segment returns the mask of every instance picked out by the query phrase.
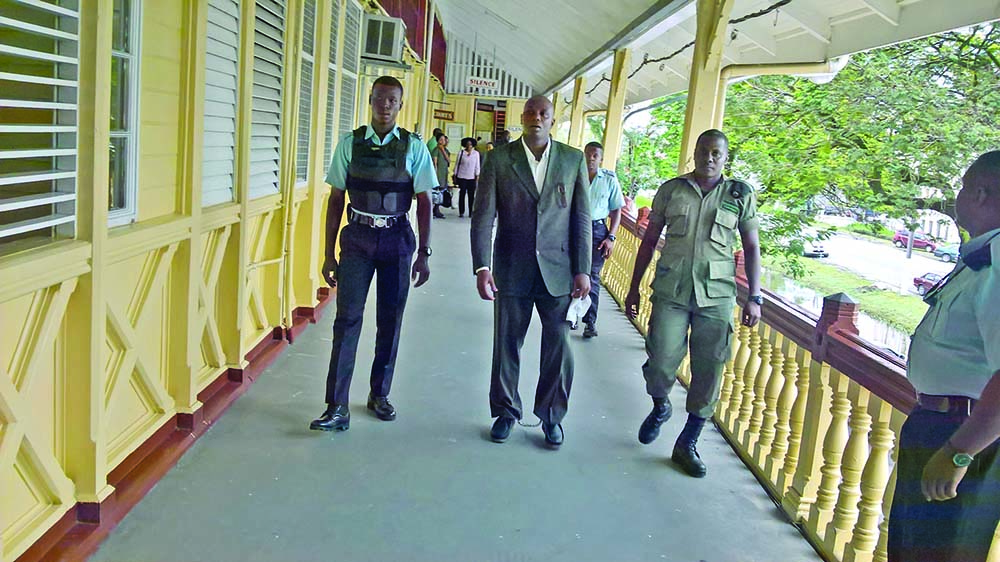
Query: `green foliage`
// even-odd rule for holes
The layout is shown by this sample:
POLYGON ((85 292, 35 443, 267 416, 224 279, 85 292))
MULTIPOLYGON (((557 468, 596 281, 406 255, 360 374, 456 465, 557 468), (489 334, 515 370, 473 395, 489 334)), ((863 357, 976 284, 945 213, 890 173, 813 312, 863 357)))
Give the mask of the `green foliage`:
POLYGON ((858 222, 849 224, 845 227, 848 231, 881 239, 891 239, 893 235, 893 231, 878 222, 858 222))
MULTIPOLYGON (((964 170, 980 153, 1000 147, 1000 23, 993 23, 853 55, 847 66, 826 85, 791 76, 761 76, 732 85, 728 92, 724 129, 731 141, 728 173, 757 185, 760 208, 772 218, 761 227, 762 249, 787 265, 794 275, 803 275, 796 250, 801 245, 803 229, 810 224, 816 198, 821 197, 842 209, 865 209, 913 223, 920 209, 933 208, 954 217, 954 196, 964 170)), ((625 190, 652 189, 676 173, 685 113, 684 99, 652 109, 652 119, 647 129, 630 133, 617 169, 625 190)))

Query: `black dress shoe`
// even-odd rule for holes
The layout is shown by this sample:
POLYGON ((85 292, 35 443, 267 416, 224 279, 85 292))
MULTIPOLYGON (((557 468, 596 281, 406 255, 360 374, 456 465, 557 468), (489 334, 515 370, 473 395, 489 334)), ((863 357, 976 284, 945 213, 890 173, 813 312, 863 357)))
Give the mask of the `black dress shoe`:
POLYGON ((546 442, 551 445, 555 446, 559 446, 563 443, 564 435, 561 424, 553 424, 542 422, 542 429, 544 433, 546 442))
POLYGON ((669 400, 665 400, 661 403, 655 401, 651 412, 647 416, 641 424, 638 434, 639 441, 643 444, 650 444, 658 437, 660 430, 660 426, 670 418, 672 413, 672 408, 669 400))
POLYGON ((583 338, 590 338, 597 337, 598 333, 594 324, 595 323, 586 323, 585 328, 583 332, 583 338))
POLYGON ((329 405, 326 411, 317 419, 312 421, 310 425, 310 430, 331 431, 345 431, 349 429, 350 421, 350 413, 347 405, 329 405))
POLYGON ((378 419, 385 421, 391 421, 396 419, 396 412, 393 406, 387 399, 387 397, 378 397, 369 395, 367 404, 367 408, 373 411, 378 419))
POLYGON ((507 416, 499 416, 494 423, 491 429, 490 436, 493 441, 499 443, 506 441, 509 437, 513 427, 516 422, 515 418, 507 416))

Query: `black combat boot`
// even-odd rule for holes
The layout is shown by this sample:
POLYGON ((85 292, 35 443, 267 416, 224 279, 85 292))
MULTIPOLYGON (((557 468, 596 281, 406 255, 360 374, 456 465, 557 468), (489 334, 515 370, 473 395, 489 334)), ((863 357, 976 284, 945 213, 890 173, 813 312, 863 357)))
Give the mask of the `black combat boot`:
POLYGON ((641 424, 638 434, 639 441, 643 444, 650 444, 658 437, 661 425, 669 419, 672 413, 672 408, 668 398, 653 398, 653 407, 650 413, 641 424))
POLYGON ((696 443, 707 420, 689 414, 687 421, 674 446, 671 459, 685 471, 688 475, 698 478, 704 477, 707 472, 706 466, 701 460, 696 448, 696 443))

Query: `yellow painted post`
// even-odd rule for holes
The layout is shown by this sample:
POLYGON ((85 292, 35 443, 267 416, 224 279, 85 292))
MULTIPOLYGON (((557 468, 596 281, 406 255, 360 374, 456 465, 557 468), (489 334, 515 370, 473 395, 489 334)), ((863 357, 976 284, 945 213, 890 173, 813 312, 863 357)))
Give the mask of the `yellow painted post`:
POLYGON ((169 285, 171 303, 176 303, 167 321, 168 370, 167 387, 178 413, 191 414, 202 406, 198 401, 197 364, 203 326, 200 321, 199 298, 202 250, 201 235, 202 185, 201 181, 203 148, 205 59, 201 54, 205 50, 207 27, 207 0, 184 0, 182 28, 190 30, 184 37, 182 57, 180 125, 181 147, 178 156, 177 206, 180 214, 191 218, 192 227, 188 237, 179 243, 172 266, 172 279, 169 285))
POLYGON ((280 247, 283 262, 277 276, 280 308, 279 321, 283 328, 292 326, 292 311, 295 306, 292 286, 294 255, 294 239, 296 223, 295 181, 300 83, 304 0, 289 0, 286 8, 287 12, 283 64, 283 92, 281 142, 279 169, 279 183, 281 199, 280 247))
POLYGON ((627 75, 630 58, 630 49, 620 49, 615 51, 614 65, 612 74, 603 142, 604 150, 602 166, 610 170, 615 170, 621 146, 624 112, 624 105, 627 86, 627 75))
POLYGON ((431 80, 432 40, 433 36, 434 6, 433 0, 426 0, 425 22, 424 69, 422 87, 423 94, 420 99, 421 106, 420 123, 421 131, 425 139, 429 137, 434 128, 430 125, 429 90, 431 80))
POLYGON ((109 161, 110 125, 110 97, 112 41, 113 0, 95 0, 81 4, 79 31, 78 146, 77 199, 77 238, 91 244, 91 271, 79 277, 79 283, 69 302, 66 323, 73 328, 73 337, 66 338, 66 362, 73 366, 72 375, 66 377, 65 395, 73 398, 66 401, 66 472, 75 484, 77 501, 96 504, 104 500, 114 489, 107 484, 107 435, 105 431, 105 362, 107 311, 104 276, 107 262, 109 161))
POLYGON ((563 102, 560 95, 560 92, 557 91, 552 93, 551 101, 553 108, 553 118, 554 122, 552 128, 553 135, 556 134, 562 121, 562 115, 564 111, 563 102))
POLYGON ((244 334, 249 328, 246 324, 244 312, 247 306, 249 293, 246 281, 249 262, 250 225, 249 208, 249 172, 251 136, 253 73, 255 1, 249 0, 241 3, 240 57, 238 76, 240 80, 238 94, 235 157, 235 176, 234 186, 240 207, 240 217, 236 240, 238 251, 238 266, 236 270, 226 269, 234 277, 226 280, 220 279, 220 284, 224 283, 236 293, 235 306, 223 306, 224 311, 233 315, 230 320, 236 327, 235 333, 229 332, 223 336, 226 353, 231 367, 243 369, 246 365, 245 357, 247 350, 244 334), (226 338, 231 334, 233 339, 226 338))
MULTIPOLYGON (((326 129, 328 118, 327 96, 328 92, 327 70, 330 61, 329 46, 331 37, 329 21, 332 15, 332 4, 339 0, 317 0, 316 17, 313 82, 312 87, 313 102, 312 121, 309 138, 310 146, 307 180, 308 184, 308 196, 305 220, 298 228, 299 247, 305 254, 297 259, 293 268, 296 284, 296 301, 312 304, 321 281, 319 274, 321 264, 317 263, 323 251, 322 245, 325 239, 322 235, 323 185, 328 162, 324 162, 326 129)), ((330 141, 336 143, 335 133, 330 141)))
POLYGON ((719 91, 719 81, 721 70, 726 29, 735 0, 697 0, 697 31, 688 90, 685 123, 678 167, 678 173, 685 173, 690 167, 693 157, 694 147, 697 137, 701 132, 719 126, 714 122, 719 91))
POLYGON ((568 144, 578 148, 582 148, 583 131, 585 126, 583 109, 585 93, 585 79, 582 75, 575 79, 568 144))

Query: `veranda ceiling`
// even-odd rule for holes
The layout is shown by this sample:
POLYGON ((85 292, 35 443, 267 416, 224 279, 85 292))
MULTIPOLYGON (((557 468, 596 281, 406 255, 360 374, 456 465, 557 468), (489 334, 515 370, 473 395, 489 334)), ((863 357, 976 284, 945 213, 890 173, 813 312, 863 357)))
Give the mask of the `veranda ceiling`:
MULTIPOLYGON (((572 97, 573 79, 582 73, 586 78, 586 111, 606 108, 609 82, 600 79, 610 73, 613 48, 632 48, 626 104, 634 107, 661 96, 687 89, 693 47, 683 47, 695 39, 695 0, 436 0, 445 29, 487 56, 495 56, 499 67, 531 85, 536 93, 560 91, 564 100, 572 97), (659 59, 680 51, 668 60, 643 64, 644 59, 659 59)), ((1000 0, 736 0, 730 21, 759 13, 765 14, 728 26, 724 56, 726 64, 756 64, 823 61, 849 54, 1000 18, 1000 0)))

